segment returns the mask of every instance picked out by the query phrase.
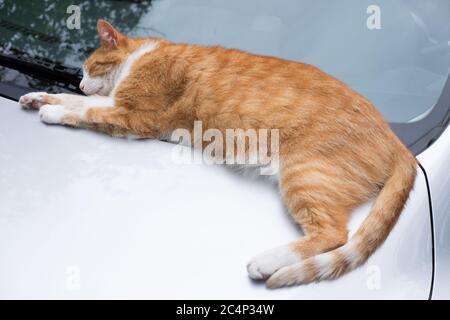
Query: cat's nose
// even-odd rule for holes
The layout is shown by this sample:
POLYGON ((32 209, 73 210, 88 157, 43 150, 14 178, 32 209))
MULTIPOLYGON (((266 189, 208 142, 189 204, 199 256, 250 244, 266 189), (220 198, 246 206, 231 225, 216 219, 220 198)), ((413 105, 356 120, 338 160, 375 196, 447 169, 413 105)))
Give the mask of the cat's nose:
POLYGON ((84 85, 85 84, 80 83, 79 87, 83 92, 85 87, 84 85))

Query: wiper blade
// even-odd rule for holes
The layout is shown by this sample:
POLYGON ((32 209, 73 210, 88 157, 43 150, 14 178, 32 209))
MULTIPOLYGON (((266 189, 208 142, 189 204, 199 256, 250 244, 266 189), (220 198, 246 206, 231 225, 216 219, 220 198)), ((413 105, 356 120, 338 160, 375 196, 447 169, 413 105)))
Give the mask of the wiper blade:
POLYGON ((54 62, 48 59, 37 57, 31 57, 21 53, 4 53, 0 52, 0 65, 29 74, 33 74, 53 80, 73 85, 77 87, 82 78, 82 71, 81 69, 54 62))

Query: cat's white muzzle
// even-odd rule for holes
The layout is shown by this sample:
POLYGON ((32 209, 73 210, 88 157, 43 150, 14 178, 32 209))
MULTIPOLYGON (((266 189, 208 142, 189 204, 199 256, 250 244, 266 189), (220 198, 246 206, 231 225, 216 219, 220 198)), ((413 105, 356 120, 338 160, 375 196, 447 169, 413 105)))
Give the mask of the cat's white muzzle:
POLYGON ((81 82, 80 83, 79 87, 83 93, 87 95, 100 94, 102 89, 103 89, 103 84, 101 80, 99 79, 95 79, 88 77, 84 76, 81 82))

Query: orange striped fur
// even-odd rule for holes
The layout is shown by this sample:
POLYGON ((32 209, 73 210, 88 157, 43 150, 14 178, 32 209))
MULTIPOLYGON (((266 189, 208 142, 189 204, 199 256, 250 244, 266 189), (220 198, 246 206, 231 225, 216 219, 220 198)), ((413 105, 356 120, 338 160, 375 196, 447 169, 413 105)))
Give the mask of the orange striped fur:
MULTIPOLYGON (((343 83, 311 65, 217 47, 206 47, 174 43, 156 38, 133 39, 121 34, 104 21, 99 21, 98 26, 102 45, 85 61, 85 71, 93 78, 110 77, 141 46, 150 42, 156 44, 154 49, 136 60, 126 78, 109 91, 111 98, 111 107, 90 105, 83 113, 66 113, 59 123, 99 130, 115 136, 132 135, 149 138, 161 138, 180 128, 192 129, 195 120, 201 120, 205 129, 215 128, 224 132, 227 128, 280 129, 280 160, 279 187, 285 204, 293 218, 304 230, 305 236, 287 246, 256 257, 247 265, 252 278, 267 280, 269 288, 335 278, 361 265, 383 243, 399 217, 414 182, 416 171, 416 160, 394 134, 384 119, 370 102, 343 83), (349 241, 347 225, 349 214, 357 207, 374 197, 376 201, 369 215, 353 237, 349 241)), ((25 96, 20 103, 38 108, 47 103, 47 109, 59 105, 81 104, 78 100, 61 95, 44 95, 40 101, 25 96)))

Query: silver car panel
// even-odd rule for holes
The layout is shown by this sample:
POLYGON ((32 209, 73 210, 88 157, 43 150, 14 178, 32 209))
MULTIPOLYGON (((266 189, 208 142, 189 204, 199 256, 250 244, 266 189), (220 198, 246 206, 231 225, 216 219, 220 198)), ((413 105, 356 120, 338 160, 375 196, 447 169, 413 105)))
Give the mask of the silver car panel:
MULTIPOLYGON (((15 101, 0 99, 0 298, 195 298, 302 299, 326 298, 387 299, 394 298, 427 299, 430 293, 432 274, 432 251, 430 217, 427 191, 423 173, 419 171, 414 189, 399 222, 385 243, 364 266, 337 280, 277 290, 267 290, 263 284, 249 280, 245 266, 249 259, 257 253, 294 240, 301 236, 301 232, 286 213, 276 188, 265 182, 247 179, 218 166, 176 164, 173 160, 173 145, 158 141, 137 141, 112 138, 98 133, 42 124, 36 113, 21 110, 15 101)), ((368 212, 370 203, 355 211, 349 225, 353 233, 368 212)), ((449 158, 447 133, 447 163, 449 158)), ((444 159, 435 158, 436 163, 444 159)))

